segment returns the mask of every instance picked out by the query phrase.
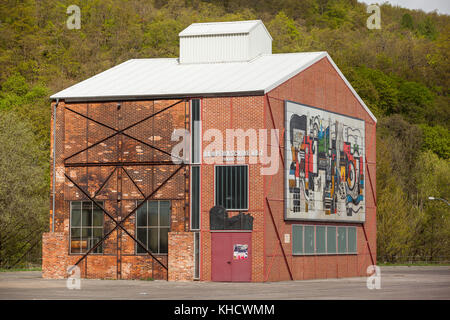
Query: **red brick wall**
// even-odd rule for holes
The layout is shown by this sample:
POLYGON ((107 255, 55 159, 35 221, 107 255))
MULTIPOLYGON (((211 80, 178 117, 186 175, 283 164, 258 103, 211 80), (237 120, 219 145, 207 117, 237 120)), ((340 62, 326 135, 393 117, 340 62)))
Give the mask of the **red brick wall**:
MULTIPOLYGON (((372 192, 376 195, 376 183, 375 164, 376 160, 375 137, 376 127, 374 122, 326 58, 325 58, 282 84, 268 93, 265 102, 265 124, 267 128, 273 128, 272 121, 270 115, 269 104, 272 110, 276 128, 284 128, 284 100, 289 100, 365 120, 365 131, 366 159, 370 173, 366 168, 365 188, 366 204, 366 219, 365 226, 373 255, 376 262, 376 210, 372 192)), ((270 203, 291 271, 295 280, 319 278, 329 278, 359 276, 364 276, 368 265, 372 264, 363 232, 361 224, 357 224, 357 255, 296 256, 292 256, 292 225, 297 222, 284 221, 284 201, 271 201, 270 203), (284 234, 291 234, 291 240, 289 244, 284 244, 284 234)), ((265 255, 266 260, 264 277, 265 281, 289 280, 289 273, 281 251, 280 244, 275 233, 275 229, 266 205, 265 210, 265 242, 266 246, 265 255)), ((265 176, 264 181, 266 194, 272 199, 282 199, 284 182, 284 171, 280 170, 274 177, 270 186, 271 177, 265 176)), ((320 225, 325 225, 328 223, 318 222, 302 222, 296 223, 320 225)), ((345 223, 336 223, 340 225, 356 225, 345 223)))
POLYGON ((61 232, 57 232, 53 233, 49 232, 43 234, 42 246, 42 274, 44 278, 49 278, 58 279, 66 277, 67 261, 68 239, 67 234, 61 232))
MULTIPOLYGON (((55 233, 45 234, 43 244, 43 277, 66 277, 65 267, 73 264, 80 259, 81 254, 69 254, 70 210, 70 200, 88 200, 87 196, 64 176, 64 172, 81 188, 96 200, 104 202, 105 208, 115 220, 121 221, 144 197, 141 192, 146 196, 154 190, 179 167, 172 165, 124 165, 125 172, 119 168, 114 171, 114 166, 86 166, 86 163, 161 161, 170 160, 170 156, 120 134, 105 140, 101 143, 64 161, 64 159, 114 133, 110 128, 123 129, 179 101, 180 100, 161 100, 157 101, 136 101, 122 102, 119 109, 116 102, 96 103, 59 103, 56 116, 56 160, 55 233), (76 113, 84 114, 96 121, 89 120, 76 113), (102 184, 112 172, 109 182, 102 184), (138 187, 133 184, 127 173, 132 177, 138 187), (110 129, 95 122, 105 123, 110 129), (81 167, 73 167, 74 163, 81 164, 81 167)), ((103 254, 91 254, 79 264, 82 277, 95 278, 118 278, 127 279, 144 278, 167 279, 167 271, 148 255, 135 255, 135 243, 125 232, 116 230, 103 242, 103 254)), ((171 136, 174 129, 188 126, 189 112, 188 103, 184 101, 124 132, 169 153, 178 141, 171 141, 171 136)), ((171 201, 171 231, 184 231, 189 229, 187 194, 185 185, 190 173, 187 168, 183 168, 153 196, 152 200, 164 199, 171 201)), ((122 224, 130 234, 135 236, 135 214, 122 224)), ((115 223, 105 215, 104 220, 104 233, 115 227, 115 223)), ((163 264, 167 265, 167 254, 156 255, 163 264)), ((53 129, 51 140, 53 152, 53 129)), ((50 229, 52 223, 50 211, 50 229)))
MULTIPOLYGON (((207 129, 217 129, 221 131, 223 135, 225 144, 226 129, 230 129, 239 128, 245 130, 252 128, 257 130, 264 128, 264 103, 263 96, 251 96, 247 97, 236 97, 206 98, 202 99, 201 117, 202 119, 202 130, 204 134, 207 129)), ((264 255, 264 202, 263 178, 260 174, 261 165, 257 164, 249 164, 249 206, 248 213, 254 217, 252 236, 252 281, 263 281, 264 255)), ((201 245, 201 280, 211 281, 211 235, 209 221, 209 211, 214 205, 214 164, 207 164, 203 163, 201 166, 201 237, 200 241, 201 245)), ((203 150, 210 143, 208 142, 203 142, 203 150)), ((230 217, 238 213, 229 211, 230 217)), ((224 161, 223 164, 232 164, 234 163, 224 161)), ((246 158, 244 163, 248 164, 248 158, 246 158)))
POLYGON ((168 266, 169 268, 168 281, 182 281, 193 280, 194 274, 194 232, 170 232, 169 235, 168 266))

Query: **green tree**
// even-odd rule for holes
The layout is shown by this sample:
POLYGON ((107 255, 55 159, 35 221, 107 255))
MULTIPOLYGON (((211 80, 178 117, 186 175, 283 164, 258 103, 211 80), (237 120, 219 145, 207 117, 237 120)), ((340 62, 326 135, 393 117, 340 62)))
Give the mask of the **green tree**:
POLYGON ((439 125, 434 126, 430 126, 426 124, 421 124, 420 127, 423 133, 423 143, 422 150, 430 150, 436 154, 440 157, 446 159, 450 159, 450 133, 448 129, 443 127, 439 125))
POLYGON ((3 179, 0 179, 0 266, 13 266, 18 264, 28 255, 38 257, 40 253, 40 244, 42 232, 48 227, 47 215, 48 211, 48 195, 47 172, 48 162, 42 163, 42 152, 39 148, 34 135, 27 124, 19 119, 12 111, 0 113, 0 175, 3 179))
POLYGON ((416 251, 420 252, 422 256, 430 260, 447 260, 450 256, 450 209, 448 205, 440 201, 430 201, 427 197, 438 197, 448 199, 450 192, 450 164, 449 160, 439 159, 438 156, 430 151, 423 151, 419 157, 415 171, 415 178, 417 182, 419 206, 423 212, 415 241, 415 245, 416 251))
POLYGON ((430 17, 426 17, 425 20, 420 23, 419 22, 418 29, 419 33, 424 36, 430 39, 430 40, 434 40, 437 38, 438 34, 435 25, 433 21, 430 17))
POLYGON ((410 14, 406 13, 402 16, 401 25, 404 29, 405 28, 412 30, 414 29, 414 25, 412 16, 410 14))

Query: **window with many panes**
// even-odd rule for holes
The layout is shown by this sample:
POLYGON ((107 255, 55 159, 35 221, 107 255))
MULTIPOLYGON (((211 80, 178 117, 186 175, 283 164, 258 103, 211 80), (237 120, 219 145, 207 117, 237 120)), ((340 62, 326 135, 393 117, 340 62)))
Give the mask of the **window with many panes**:
MULTIPOLYGON (((168 250, 168 233, 170 230, 170 201, 166 200, 161 200, 157 201, 148 201, 141 206, 137 211, 136 216, 136 221, 137 239, 145 245, 147 249, 156 254, 167 254, 168 250)), ((136 248, 136 253, 146 253, 145 249, 137 243, 136 248)))
POLYGON ((308 225, 298 225, 296 224, 292 226, 292 249, 294 255, 323 254, 357 254, 357 236, 356 227, 350 226, 340 226, 308 225))
POLYGON ((215 166, 215 205, 219 205, 229 210, 248 210, 248 165, 240 165, 228 166, 215 166))
MULTIPOLYGON (((94 205, 92 201, 71 201, 70 206, 70 252, 75 254, 80 253, 85 253, 97 244, 103 237, 103 211, 95 205, 94 205)), ((92 253, 102 253, 103 246, 101 244, 95 248, 92 253)), ((103 206, 103 202, 96 202, 101 206, 103 206)))

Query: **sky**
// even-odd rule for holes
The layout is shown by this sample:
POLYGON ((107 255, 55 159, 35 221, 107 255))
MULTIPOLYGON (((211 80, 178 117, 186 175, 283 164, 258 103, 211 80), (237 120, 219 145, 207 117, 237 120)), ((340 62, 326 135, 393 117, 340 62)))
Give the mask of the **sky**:
POLYGON ((394 6, 398 5, 399 6, 411 9, 420 9, 426 12, 430 12, 437 9, 439 14, 446 14, 450 15, 450 0, 358 0, 359 2, 363 2, 367 4, 374 4, 378 3, 381 4, 387 2, 394 6))

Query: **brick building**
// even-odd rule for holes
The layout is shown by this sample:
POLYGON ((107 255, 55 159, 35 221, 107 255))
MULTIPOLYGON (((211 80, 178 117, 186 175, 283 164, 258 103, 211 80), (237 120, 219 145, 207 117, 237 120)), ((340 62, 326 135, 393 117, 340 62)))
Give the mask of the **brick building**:
POLYGON ((68 88, 52 96, 52 190, 49 232, 43 235, 43 276, 49 278, 67 278, 67 267, 77 264, 82 276, 89 278, 194 280, 217 281, 271 281, 364 276, 368 266, 376 263, 375 135, 376 119, 326 52, 271 54, 271 36, 260 20, 220 23, 193 24, 180 33, 180 59, 133 59, 68 88))

